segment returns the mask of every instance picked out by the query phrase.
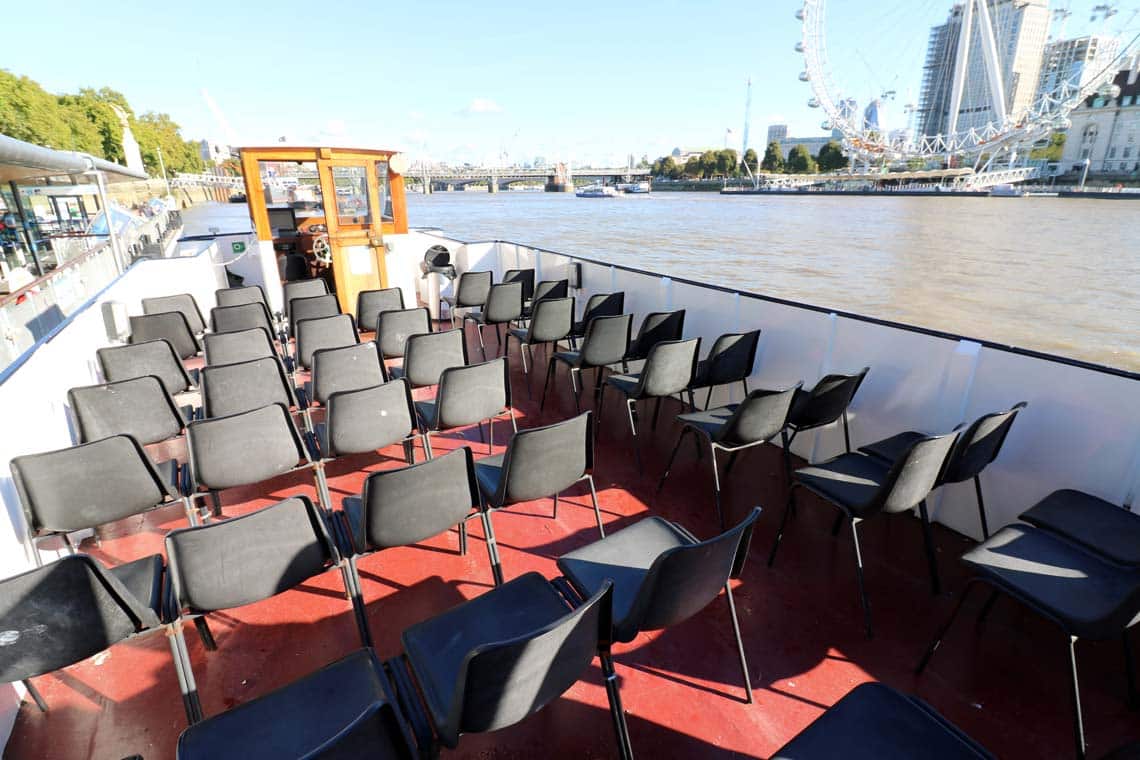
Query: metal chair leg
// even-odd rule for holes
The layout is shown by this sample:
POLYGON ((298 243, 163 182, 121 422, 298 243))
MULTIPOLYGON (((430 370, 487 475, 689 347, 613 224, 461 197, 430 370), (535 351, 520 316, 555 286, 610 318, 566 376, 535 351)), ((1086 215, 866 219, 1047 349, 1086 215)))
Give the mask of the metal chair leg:
POLYGON ((667 465, 659 481, 657 490, 658 494, 662 490, 666 480, 669 475, 679 449, 686 434, 690 432, 690 427, 684 427, 678 436, 677 440, 668 460, 667 465))
POLYGON ((431 432, 429 431, 424 433, 423 438, 423 443, 425 451, 426 457, 430 461, 433 457, 433 451, 431 446, 430 437, 431 432))
POLYGON ((557 519, 559 500, 559 495, 554 493, 553 500, 553 518, 557 519))
POLYGON ((623 760, 632 760, 633 756, 624 709, 622 705, 617 681, 617 677, 611 655, 607 652, 600 652, 599 656, 602 666, 602 670, 619 749, 619 757, 623 760))
POLYGON ((403 443, 406 463, 409 465, 415 464, 414 443, 410 440, 405 440, 403 443))
POLYGON ((943 639, 961 611, 965 602, 976 583, 976 579, 971 579, 963 590, 957 604, 949 617, 937 632, 935 637, 923 655, 915 669, 915 675, 921 675, 933 655, 941 644, 943 639))
POLYGON ((1083 720, 1080 700, 1078 676, 1075 647, 1078 637, 1069 635, 1068 649, 1071 691, 1074 725, 1074 735, 1076 755, 1079 760, 1083 760, 1086 755, 1086 747, 1083 726, 1083 720))
POLYGON ((858 585, 864 616, 866 634, 868 639, 873 638, 873 633, 869 601, 866 594, 861 549, 858 538, 857 526, 860 521, 857 519, 852 519, 851 524, 856 563, 858 585))
POLYGON ((183 622, 179 619, 166 626, 166 632, 173 659, 186 714, 188 724, 192 725, 204 719, 203 713, 181 626, 183 622))
POLYGON ((458 529, 459 533, 459 554, 464 557, 467 553, 468 536, 467 532, 466 521, 464 521, 459 523, 458 529))
POLYGON ((490 512, 485 505, 481 505, 480 513, 483 526, 486 544, 494 582, 495 586, 501 586, 504 582, 496 540, 494 534, 490 516, 490 512))
POLYGON ((599 438, 601 429, 603 422, 603 414, 605 395, 605 391, 607 386, 603 385, 600 390, 597 400, 597 418, 594 430, 595 439, 599 438))
POLYGON ((205 614, 194 618, 194 624, 200 638, 205 648, 209 651, 216 651, 218 647, 207 622, 205 614))
POLYGON ((721 530, 725 531, 725 521, 721 503, 721 490, 716 451, 716 446, 710 442, 711 462, 712 470, 714 478, 714 499, 717 515, 721 530))
POLYGON ((768 560, 768 567, 771 568, 774 564, 775 557, 783 535, 789 515, 794 510, 795 496, 795 483, 789 490, 788 499, 785 504, 785 508, 773 544, 768 560))
POLYGON ((739 659, 747 697, 747 701, 750 705, 754 701, 752 688, 739 624, 731 588, 730 582, 726 582, 725 587, 725 593, 728 604, 734 632, 738 649, 739 659))
POLYGON ((974 481, 978 508, 980 523, 983 535, 983 540, 988 540, 990 536, 982 491, 979 476, 975 474, 974 481))
POLYGON ((352 607, 363 647, 373 647, 373 642, 367 620, 367 616, 363 599, 362 585, 359 578, 355 557, 342 558, 340 565, 342 579, 352 607))
POLYGON ((709 386, 706 396, 706 401, 704 407, 705 411, 709 409, 711 402, 711 398, 713 391, 713 387, 709 386))
POLYGON ((24 679, 21 681, 28 693, 32 698, 40 711, 46 713, 48 710, 48 705, 39 692, 34 686, 29 679, 24 679))
POLYGON ((587 481, 590 489, 592 504, 594 510, 599 531, 601 538, 605 539, 605 533, 594 481, 591 474, 584 477, 587 481))
POLYGON ((919 509, 923 532, 924 544, 927 556, 928 568, 930 573, 932 594, 936 596, 940 594, 941 589, 939 572, 932 532, 926 501, 924 500, 919 503, 919 509))
POLYGON ((848 415, 846 410, 844 410, 842 417, 846 451, 847 453, 851 453, 848 415))
POLYGON ((626 405, 633 438, 635 458, 639 473, 643 473, 643 467, 640 450, 637 425, 636 401, 632 399, 627 399, 626 405))
POLYGON ((654 400, 654 410, 651 425, 651 430, 656 432, 660 410, 662 403, 662 398, 660 396, 654 400))
POLYGON ((548 363, 548 367, 544 383, 543 394, 540 406, 540 412, 544 411, 547 394, 556 366, 556 361, 552 358, 548 363))

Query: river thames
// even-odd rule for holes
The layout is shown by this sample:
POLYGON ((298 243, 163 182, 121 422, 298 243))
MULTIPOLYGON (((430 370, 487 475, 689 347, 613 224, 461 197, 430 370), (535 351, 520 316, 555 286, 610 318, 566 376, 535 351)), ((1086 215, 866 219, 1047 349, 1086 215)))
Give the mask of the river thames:
POLYGON ((691 279, 1140 371, 1140 309, 1136 302, 1140 281, 1140 201, 1075 200, 1051 198, 724 197, 714 193, 657 193, 608 199, 580 199, 571 194, 454 192, 407 196, 411 226, 437 226, 451 236, 467 241, 501 239, 691 279))

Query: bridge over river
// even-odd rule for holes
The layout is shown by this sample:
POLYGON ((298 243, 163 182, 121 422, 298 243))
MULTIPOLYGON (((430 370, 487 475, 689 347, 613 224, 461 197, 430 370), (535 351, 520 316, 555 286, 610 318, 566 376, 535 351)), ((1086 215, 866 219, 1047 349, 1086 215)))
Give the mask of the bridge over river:
MULTIPOLYGON (((485 184, 491 192, 507 189, 509 185, 522 182, 534 183, 541 182, 549 190, 573 190, 573 183, 566 183, 557 175, 554 167, 530 169, 515 167, 474 167, 459 169, 434 169, 413 168, 405 176, 405 181, 410 184, 418 184, 429 192, 440 191, 461 190, 471 184, 485 184)), ((573 179, 610 184, 647 180, 650 175, 649 168, 621 168, 582 168, 573 170, 573 179)))

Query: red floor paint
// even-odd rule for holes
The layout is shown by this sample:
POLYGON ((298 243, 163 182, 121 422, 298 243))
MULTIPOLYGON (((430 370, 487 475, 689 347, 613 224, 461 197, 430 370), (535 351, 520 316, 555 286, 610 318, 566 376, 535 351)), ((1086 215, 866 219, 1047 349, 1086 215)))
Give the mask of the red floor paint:
MULTIPOLYGON (((642 757, 763 757, 769 755, 858 683, 877 679, 923 698, 1001 758, 1070 757, 1072 747, 1065 636, 1007 599, 999 603, 983 627, 974 623, 985 594, 976 595, 921 678, 912 671, 934 631, 950 612, 966 578, 955 558, 970 545, 965 538, 935 527, 945 592, 938 599, 930 595, 919 522, 910 516, 875 519, 861 526, 876 638, 864 638, 849 532, 830 537, 833 508, 806 494, 786 533, 775 568, 764 565, 786 497, 779 451, 768 447, 744 454, 724 483, 729 518, 763 506, 747 566, 735 592, 757 702, 746 705, 727 607, 722 597, 688 622, 617 647, 616 660, 635 753, 642 757)), ((22 706, 5 758, 172 758, 185 719, 165 638, 159 634, 119 645, 81 664, 34 680, 51 707, 44 715, 29 701, 22 706)), ((187 637, 204 709, 208 715, 248 701, 326 664, 361 645, 336 570, 272 600, 209 616, 220 650, 207 653, 190 627, 187 637)), ((607 533, 654 513, 680 522, 702 538, 717 533, 708 456, 699 461, 686 445, 662 493, 656 485, 678 429, 664 409, 658 429, 650 431, 650 414, 642 414, 644 476, 635 471, 629 428, 619 405, 610 401, 601 427, 595 475, 607 533)), ((365 600, 379 655, 396 656, 402 629, 491 588, 491 576, 480 525, 472 521, 468 556, 458 556, 455 530, 417 546, 385 551, 360 561, 365 600)), ((597 661, 582 680, 557 701, 521 724, 492 734, 464 736, 454 757, 610 757, 616 748, 597 661)), ((548 499, 497 511, 493 518, 507 579, 531 570, 555 577, 555 557, 598 538, 586 488, 564 497, 556 521, 548 499)), ((1081 643, 1079 665, 1090 758, 1140 736, 1140 713, 1128 711, 1120 642, 1081 643)), ((100 545, 88 542, 82 549, 111 564, 162 550, 163 534, 186 523, 180 509, 171 508, 109 526, 100 545)), ((540 353, 533 401, 528 400, 522 372, 512 375, 521 428, 566 419, 575 409, 563 373, 543 415, 537 410, 545 359, 540 353)), ((225 515, 240 515, 297 492, 315 497, 308 473, 222 494, 225 515)), ((400 466, 402 451, 396 446, 375 456, 356 457, 329 466, 333 501, 358 492, 367 471, 400 466)), ((473 429, 432 440, 438 454, 467 443, 479 458, 488 451, 473 429)), ((507 439, 508 425, 496 424, 496 452, 507 439)))

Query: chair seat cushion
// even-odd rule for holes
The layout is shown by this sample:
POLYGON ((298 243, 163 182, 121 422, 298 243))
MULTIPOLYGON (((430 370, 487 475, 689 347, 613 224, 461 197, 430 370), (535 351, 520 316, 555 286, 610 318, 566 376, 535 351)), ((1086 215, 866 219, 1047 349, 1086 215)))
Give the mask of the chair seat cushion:
POLYGON ((407 747, 384 688, 382 665, 370 649, 361 649, 301 679, 268 694, 219 714, 186 729, 179 738, 177 755, 180 760, 195 760, 211 758, 302 757, 320 747, 347 727, 374 703, 383 701, 388 727, 382 743, 369 747, 369 757, 386 758, 407 757, 407 747))
POLYGON ((581 352, 577 351, 564 351, 554 353, 551 360, 554 361, 560 361, 572 367, 583 367, 583 362, 581 352))
POLYGON ((405 368, 401 365, 394 366, 388 366, 387 369, 390 379, 394 380, 405 377, 405 368))
POLYGON ((178 461, 174 459, 158 462, 155 467, 163 481, 172 487, 176 495, 179 491, 180 480, 179 477, 180 470, 178 461))
POLYGON ((509 329, 509 334, 522 343, 526 343, 528 338, 529 331, 524 329, 514 328, 509 329))
POLYGON ((624 395, 628 397, 632 397, 639 382, 640 376, 633 374, 627 375, 611 375, 606 378, 605 382, 614 387, 624 395))
POLYGON ((795 480, 812 491, 834 503, 856 517, 861 516, 869 506, 886 479, 890 464, 878 458, 858 453, 848 453, 819 464, 796 470, 794 474, 795 480))
POLYGON ((1140 515, 1089 494, 1074 490, 1064 489, 1052 493, 1020 516, 1020 519, 1036 526, 1062 535, 1085 547, 1094 553, 1120 564, 1140 567, 1140 515))
POLYGON ((449 713, 451 700, 455 697, 455 685, 468 653, 476 647, 505 641, 534 632, 560 619, 571 611, 568 604, 545 578, 536 572, 530 572, 428 620, 408 628, 402 635, 403 646, 436 726, 443 725, 449 713))
POLYGON ((347 496, 342 501, 342 511, 344 522, 348 529, 348 538, 351 542, 351 548, 355 554, 365 553, 369 548, 365 532, 363 499, 359 496, 347 496))
POLYGON ((668 521, 659 517, 649 517, 591 544, 562 556, 556 561, 560 570, 583 596, 592 596, 608 578, 613 581, 613 614, 615 639, 623 642, 632 640, 638 633, 635 623, 630 618, 643 581, 654 561, 664 552, 677 547, 692 544, 691 540, 668 521))
POLYGON ((930 708, 918 701, 880 683, 866 683, 855 688, 773 755, 773 760, 828 760, 841 757, 847 760, 907 760, 920 757, 929 760, 961 760, 993 757, 930 708))
POLYGON ((1140 614, 1140 572, 1112 565, 1056 535, 1031 526, 1015 524, 1004 528, 982 544, 963 555, 962 560, 978 575, 1059 623, 1070 634, 1089 639, 1106 639, 1118 636, 1140 614))
POLYGON ((149 608, 162 618, 163 597, 162 599, 164 563, 161 555, 153 555, 108 568, 108 572, 112 575, 143 605, 149 608))
POLYGON ((905 455, 914 444, 926 437, 923 433, 915 431, 906 431, 859 448, 862 452, 879 458, 889 463, 893 463, 905 455))
POLYGON ((502 476, 504 454, 489 456, 475 461, 475 474, 479 489, 490 502, 498 490, 502 476))
POLYGON ((436 419, 438 408, 437 402, 433 399, 416 401, 414 403, 417 414, 427 428, 434 428, 436 424, 436 419))
POLYGON ((683 424, 700 432, 709 438, 714 439, 739 406, 739 404, 731 404, 722 407, 678 415, 677 420, 683 424))

